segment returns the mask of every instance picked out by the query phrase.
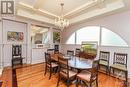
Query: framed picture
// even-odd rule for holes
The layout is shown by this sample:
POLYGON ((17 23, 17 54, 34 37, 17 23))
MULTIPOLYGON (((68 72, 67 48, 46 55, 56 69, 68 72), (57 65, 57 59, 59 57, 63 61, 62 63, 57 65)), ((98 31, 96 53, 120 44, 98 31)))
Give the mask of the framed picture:
POLYGON ((23 41, 24 40, 24 36, 23 32, 19 32, 9 31, 7 33, 7 41, 23 41))
POLYGON ((53 34, 53 43, 60 43, 60 32, 58 31, 54 31, 53 34))
POLYGON ((81 47, 82 50, 87 53, 90 54, 96 55, 97 53, 97 48, 98 50, 97 46, 98 48, 98 42, 94 41, 83 41, 81 47))

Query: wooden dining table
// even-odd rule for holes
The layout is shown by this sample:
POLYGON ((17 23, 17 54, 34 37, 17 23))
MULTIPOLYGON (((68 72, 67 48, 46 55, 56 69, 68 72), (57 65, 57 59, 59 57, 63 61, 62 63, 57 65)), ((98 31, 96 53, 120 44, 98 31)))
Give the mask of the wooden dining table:
POLYGON ((87 59, 79 57, 66 55, 60 54, 55 54, 51 55, 51 58, 56 61, 58 61, 58 57, 60 57, 68 60, 68 65, 73 68, 78 69, 88 69, 92 68, 92 64, 94 60, 90 59, 87 59))

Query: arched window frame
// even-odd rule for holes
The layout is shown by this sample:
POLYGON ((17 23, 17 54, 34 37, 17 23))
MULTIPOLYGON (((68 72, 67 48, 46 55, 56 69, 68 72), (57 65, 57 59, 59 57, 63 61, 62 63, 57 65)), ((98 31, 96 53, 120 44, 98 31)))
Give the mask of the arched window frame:
MULTIPOLYGON (((117 46, 117 47, 120 47, 120 46, 117 45, 102 45, 102 33, 104 33, 102 32, 103 28, 107 29, 107 28, 103 27, 103 26, 96 26, 96 27, 99 27, 100 30, 99 30, 99 34, 100 36, 99 36, 99 44, 98 44, 99 46, 117 46)), ((77 45, 76 41, 77 42, 77 32, 78 30, 73 33, 75 34, 75 43, 74 44, 77 45)), ((123 47, 128 47, 128 45, 126 42, 122 37, 120 37, 127 45, 126 46, 123 46, 123 47)), ((83 29, 83 28, 87 28, 87 27, 93 27, 93 26, 87 26, 87 27, 80 28, 83 29)), ((110 30, 112 32, 118 35, 118 36, 121 36, 114 32, 110 30)), ((68 40, 66 42, 67 43, 68 40)), ((79 29, 80 30, 80 29, 79 29)), ((109 30, 109 29, 108 29, 109 30)), ((69 38, 68 38, 69 39, 69 38)), ((122 46, 121 47, 122 47, 122 46)))

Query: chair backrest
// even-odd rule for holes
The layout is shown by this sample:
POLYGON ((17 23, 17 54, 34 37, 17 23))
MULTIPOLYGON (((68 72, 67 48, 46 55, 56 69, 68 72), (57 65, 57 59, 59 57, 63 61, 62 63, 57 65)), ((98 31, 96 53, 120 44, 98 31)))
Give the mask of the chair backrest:
POLYGON ((92 81, 98 78, 98 70, 99 60, 94 60, 92 65, 92 69, 90 70, 91 72, 91 78, 90 78, 92 81))
POLYGON ((51 65, 51 58, 50 54, 45 52, 45 63, 51 65))
POLYGON ((58 61, 60 69, 60 72, 58 72, 68 77, 66 78, 69 78, 69 72, 68 59, 65 59, 61 57, 58 57, 58 61))
POLYGON ((67 50, 67 55, 73 56, 74 55, 74 51, 70 50, 67 50))
POLYGON ((99 59, 101 60, 108 61, 109 64, 110 55, 110 52, 104 51, 100 51, 99 59))
POLYGON ((54 54, 55 49, 47 49, 47 53, 52 54, 54 54))
POLYGON ((18 57, 22 57, 22 45, 12 45, 12 58, 18 57))
POLYGON ((54 45, 54 53, 59 53, 59 45, 54 45))
POLYGON ((92 66, 93 67, 94 67, 98 68, 99 62, 99 60, 94 60, 92 66))
POLYGON ((114 52, 114 59, 113 64, 121 64, 126 66, 127 68, 127 54, 125 53, 118 53, 114 52))
POLYGON ((76 48, 75 51, 75 56, 78 56, 79 58, 81 50, 78 48, 76 48))

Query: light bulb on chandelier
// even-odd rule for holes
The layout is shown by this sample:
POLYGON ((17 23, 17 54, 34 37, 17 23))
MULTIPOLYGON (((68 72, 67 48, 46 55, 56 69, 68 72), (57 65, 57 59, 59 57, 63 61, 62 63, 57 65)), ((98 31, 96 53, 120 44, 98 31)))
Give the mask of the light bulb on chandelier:
POLYGON ((55 20, 55 26, 57 26, 62 29, 66 28, 65 27, 69 26, 69 20, 64 18, 63 13, 63 9, 64 3, 61 3, 61 16, 57 17, 55 20))

